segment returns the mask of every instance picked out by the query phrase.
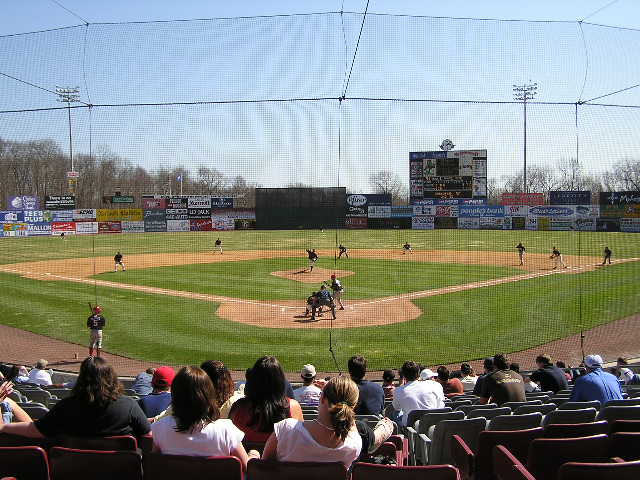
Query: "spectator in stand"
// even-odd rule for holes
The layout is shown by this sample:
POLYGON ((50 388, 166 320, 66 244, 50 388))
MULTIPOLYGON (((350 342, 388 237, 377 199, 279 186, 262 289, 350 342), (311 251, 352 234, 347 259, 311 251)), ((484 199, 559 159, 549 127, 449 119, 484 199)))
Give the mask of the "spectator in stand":
POLYGON ((395 409, 402 413, 401 424, 405 427, 410 411, 417 410, 439 408, 444 407, 444 402, 445 398, 442 386, 438 382, 426 380, 427 381, 417 381, 419 369, 417 364, 412 361, 408 361, 403 364, 401 370, 402 374, 407 381, 407 383, 396 388, 394 394, 394 398, 392 404, 395 409))
POLYGON ((219 409, 215 399, 216 394, 212 383, 205 371, 195 366, 188 366, 181 369, 175 377, 172 392, 172 414, 154 423, 152 427, 153 439, 153 451, 171 455, 208 456, 236 456, 246 470, 248 456, 242 444, 244 434, 229 419, 219 419, 219 409))
POLYGON ((101 357, 88 357, 81 364, 78 378, 70 396, 61 400, 53 406, 51 410, 40 419, 33 422, 21 422, 3 426, 0 431, 32 438, 54 437, 60 435, 81 436, 146 435, 150 429, 148 420, 136 402, 132 399, 122 395, 122 387, 113 368, 101 357))
POLYGON ((367 367, 367 360, 362 356, 357 355, 350 358, 348 362, 348 370, 352 380, 355 382, 359 390, 359 397, 355 412, 359 415, 377 415, 382 413, 384 409, 384 392, 381 385, 377 383, 370 382, 364 379, 367 367))
MULTIPOLYGON (((355 408, 358 401, 359 389, 352 380, 344 376, 332 378, 324 388, 319 405, 318 417, 310 422, 290 418, 280 421, 274 425, 274 431, 267 441, 262 458, 268 460, 303 462, 307 461, 320 462, 342 462, 347 469, 358 457, 362 448, 362 441, 355 424, 355 408)), ((255 451, 250 451, 250 458, 256 458, 260 455, 255 451)))
POLYGON ((29 372, 26 366, 21 366, 15 365, 10 368, 6 380, 10 381, 16 384, 29 383, 29 372))
POLYGON ((28 382, 36 384, 42 386, 47 386, 52 385, 52 380, 50 371, 45 370, 48 365, 47 360, 43 359, 39 359, 36 364, 29 374, 29 378, 28 382))
POLYGON ((568 382, 563 370, 552 364, 550 356, 545 354, 542 354, 537 356, 535 361, 538 369, 530 375, 531 380, 539 384, 542 391, 547 392, 552 390, 555 394, 559 391, 568 389, 568 382))
MULTIPOLYGON (((0 426, 4 423, 8 424, 12 422, 30 422, 31 418, 15 401, 8 397, 13 391, 13 383, 10 381, 4 381, 4 383, 0 383, 0 408, 1 412, 0 419, 0 426)), ((0 378, 2 375, 0 372, 0 378)))
POLYGON ((436 381, 442 385, 445 397, 449 398, 464 394, 463 385, 459 379, 455 378, 450 378, 450 373, 448 369, 444 366, 439 366, 437 370, 437 376, 436 381))
POLYGON ((422 367, 419 363, 417 366, 420 371, 419 381, 431 381, 437 375, 430 369, 426 368, 422 369, 422 367))
POLYGON ((479 376, 478 377, 472 393, 477 396, 481 396, 483 389, 483 385, 487 376, 493 372, 494 366, 492 358, 485 358, 483 364, 484 374, 479 376))
POLYGON ((563 371, 566 378, 568 382, 572 382, 572 376, 570 372, 571 371, 566 371, 567 367, 564 361, 556 361, 556 367, 560 368, 563 371))
POLYGON ((460 369, 462 376, 460 380, 463 386, 463 390, 465 393, 472 392, 477 382, 478 378, 475 374, 472 367, 467 363, 462 363, 460 369))
POLYGON ((150 367, 144 372, 139 373, 136 377, 131 389, 135 391, 137 395, 142 396, 147 395, 151 393, 153 389, 151 382, 155 371, 155 368, 150 367))
POLYGON ((603 361, 601 355, 588 355, 585 359, 584 363, 588 373, 575 379, 574 386, 571 393, 570 401, 589 401, 598 400, 603 406, 608 400, 623 399, 621 387, 616 377, 602 369, 603 361))
POLYGON ((175 376, 175 370, 168 366, 162 366, 156 369, 152 377, 152 382, 153 390, 150 394, 143 397, 138 400, 139 405, 148 418, 156 417, 167 409, 171 403, 172 396, 171 391, 171 386, 175 376))
POLYGON ((384 399, 393 399, 395 387, 394 382, 395 378, 395 374, 393 370, 384 370, 382 378, 383 381, 382 386, 384 394, 384 399))
POLYGON ((235 402, 230 410, 229 417, 237 427, 245 433, 245 441, 262 443, 266 442, 273 431, 274 424, 289 417, 303 421, 302 411, 298 402, 285 395, 285 380, 284 373, 277 359, 272 356, 265 356, 258 359, 247 375, 247 380, 244 391, 245 397, 235 402))
POLYGON ((215 399, 220 411, 220 418, 227 419, 232 406, 236 401, 244 397, 244 394, 234 389, 234 383, 227 367, 220 361, 215 361, 209 360, 202 363, 200 368, 204 370, 211 380, 214 388, 215 399))
POLYGON ((294 390, 295 399, 301 404, 314 406, 318 406, 322 390, 315 385, 314 384, 316 377, 316 370, 313 364, 308 364, 303 366, 301 373, 301 377, 304 385, 294 390))
POLYGON ((526 401, 523 377, 509 368, 509 363, 505 354, 496 354, 493 358, 494 371, 487 375, 482 385, 482 391, 479 402, 481 404, 486 404, 490 401, 494 402, 498 405, 511 401, 526 401))
POLYGON ((617 362, 617 368, 618 376, 619 380, 622 380, 625 384, 629 384, 634 378, 634 373, 631 369, 627 368, 628 362, 624 357, 618 357, 617 362))

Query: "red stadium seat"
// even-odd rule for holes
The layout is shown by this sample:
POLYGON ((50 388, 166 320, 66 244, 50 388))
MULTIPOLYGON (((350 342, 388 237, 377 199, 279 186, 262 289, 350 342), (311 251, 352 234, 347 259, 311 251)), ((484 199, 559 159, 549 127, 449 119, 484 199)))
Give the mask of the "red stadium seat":
POLYGON ((18 447, 0 447, 0 477, 14 477, 23 480, 49 480, 49 467, 46 453, 42 448, 34 446, 20 446, 18 447))
POLYGON ((544 438, 572 438, 589 436, 603 434, 608 434, 609 426, 606 421, 597 421, 599 422, 594 422, 574 424, 555 424, 547 425, 544 429, 544 438))
POLYGON ((610 457, 619 457, 627 461, 631 461, 640 460, 640 432, 617 432, 610 435, 610 457))
POLYGON ((636 480, 640 478, 640 461, 632 461, 634 462, 612 463, 590 463, 568 462, 561 466, 558 475, 558 480, 636 480))
POLYGON ((460 479, 458 470, 454 467, 450 465, 410 466, 401 466, 381 465, 365 463, 356 463, 353 468, 351 480, 419 480, 423 479, 432 480, 456 480, 460 479))
POLYGON ((494 447, 493 455, 494 473, 497 480, 536 480, 536 479, 517 458, 516 458, 503 446, 499 445, 494 447))
POLYGON ((174 480, 178 478, 192 479, 201 478, 214 478, 217 480, 242 480, 242 465, 239 459, 233 456, 211 457, 181 456, 183 455, 165 455, 157 453, 148 453, 143 456, 143 467, 145 479, 154 480, 174 480))
POLYGON ((254 480, 342 480, 347 478, 347 471, 343 464, 339 462, 288 462, 266 461, 255 459, 248 461, 247 478, 254 480))
POLYGON ((74 478, 89 478, 93 480, 142 480, 142 465, 141 456, 137 453, 129 451, 105 451, 72 449, 61 447, 53 447, 49 453, 51 480, 66 480, 74 478))
POLYGON ((63 437, 59 443, 60 446, 74 449, 95 450, 105 450, 120 451, 124 450, 129 451, 137 451, 138 445, 136 438, 129 435, 123 435, 121 436, 95 437, 63 437))

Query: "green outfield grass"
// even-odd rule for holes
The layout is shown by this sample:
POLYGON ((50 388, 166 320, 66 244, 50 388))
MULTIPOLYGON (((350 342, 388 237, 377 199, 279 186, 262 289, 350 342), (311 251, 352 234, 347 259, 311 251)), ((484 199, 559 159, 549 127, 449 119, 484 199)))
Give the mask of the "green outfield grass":
MULTIPOLYGON (((371 368, 396 367, 409 358, 428 363, 444 363, 479 358, 499 350, 510 352, 534 346, 601 324, 640 312, 640 262, 631 262, 579 274, 553 275, 524 281, 414 300, 424 313, 417 319, 400 324, 333 330, 331 339, 342 369, 350 355, 360 352, 368 357, 371 368)), ((105 336, 107 351, 135 358, 176 364, 197 363, 207 358, 220 359, 235 369, 247 368, 260 354, 275 353, 290 372, 299 369, 300 365, 313 361, 319 369, 335 370, 328 349, 329 329, 292 330, 259 328, 225 320, 214 314, 218 304, 97 286, 96 293, 109 321, 105 336)), ((0 258, 3 263, 36 260, 113 255, 118 248, 125 254, 210 251, 214 240, 220 235, 227 250, 254 249, 301 249, 300 258, 156 268, 117 274, 101 274, 99 278, 247 298, 284 299, 305 297, 315 284, 302 284, 268 275, 270 271, 304 267, 304 247, 329 248, 335 243, 335 231, 270 231, 173 234, 105 235, 93 237, 2 239, 0 243, 8 254, 0 258)), ((417 249, 504 251, 515 253, 514 245, 522 240, 530 252, 547 252, 555 244, 566 254, 599 255, 605 243, 614 251, 614 257, 640 257, 640 236, 617 233, 454 231, 340 231, 338 240, 353 248, 397 248, 408 239, 417 249)), ((87 301, 94 301, 94 285, 34 280, 0 272, 0 323, 84 345, 86 341, 87 301)), ((347 290, 346 300, 387 295, 509 275, 515 271, 509 268, 450 265, 352 258, 337 266, 357 273, 344 279, 347 290)), ((332 268, 333 260, 323 257, 320 266, 332 268)))

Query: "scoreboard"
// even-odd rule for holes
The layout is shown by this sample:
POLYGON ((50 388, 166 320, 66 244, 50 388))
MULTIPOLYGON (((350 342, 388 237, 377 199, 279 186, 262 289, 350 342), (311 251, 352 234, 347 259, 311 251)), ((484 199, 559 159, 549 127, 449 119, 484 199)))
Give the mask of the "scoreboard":
POLYGON ((409 153, 410 167, 410 191, 411 203, 425 199, 486 199, 487 193, 487 150, 453 150, 451 151, 414 152, 409 153))

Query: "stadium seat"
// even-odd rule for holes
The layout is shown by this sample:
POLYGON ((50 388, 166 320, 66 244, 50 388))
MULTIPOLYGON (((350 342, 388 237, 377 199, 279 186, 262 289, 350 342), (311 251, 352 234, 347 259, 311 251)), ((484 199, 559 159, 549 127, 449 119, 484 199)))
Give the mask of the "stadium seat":
POLYGON ((539 427, 541 424, 543 417, 541 413, 537 412, 523 415, 506 415, 498 416, 490 420, 486 430, 495 431, 501 431, 524 430, 539 427))
POLYGON ((607 406, 602 409, 599 413, 597 419, 600 420, 605 420, 609 422, 612 422, 616 420, 640 420, 640 406, 607 406))
POLYGON ((415 427, 415 422, 419 420, 422 415, 426 413, 438 413, 451 412, 453 408, 447 407, 442 407, 444 408, 432 409, 414 410, 408 413, 406 427, 415 427))
POLYGON ((366 463, 356 463, 353 468, 351 480, 419 480, 423 479, 434 480, 459 480, 458 469, 450 465, 414 466, 401 466, 381 465, 366 463))
POLYGON ((600 410, 602 404, 597 400, 592 401, 576 402, 567 401, 561 404, 558 407, 559 410, 576 410, 588 408, 595 408, 596 410, 600 410))
POLYGON ((48 402, 52 395, 48 391, 40 389, 32 389, 30 390, 25 390, 21 392, 31 401, 40 403, 48 407, 48 402))
POLYGON ((558 475, 558 480, 636 480, 640 478, 640 461, 632 461, 634 462, 611 463, 591 463, 569 462, 561 466, 558 475))
POLYGON ((74 478, 91 478, 91 480, 111 480, 116 478, 120 480, 142 480, 142 466, 141 457, 138 453, 127 451, 105 451, 70 449, 62 447, 53 447, 49 452, 51 480, 66 480, 74 478))
POLYGON ((640 406, 640 399, 625 399, 619 400, 615 399, 617 400, 610 400, 605 403, 604 407, 613 406, 640 406))
POLYGON ((488 420, 490 420, 498 416, 506 416, 511 415, 511 408, 507 407, 497 407, 499 408, 483 409, 477 409, 471 410, 467 416, 467 418, 477 418, 482 417, 488 420))
POLYGON ((32 406, 24 403, 21 407, 31 418, 32 420, 36 420, 40 419, 49 412, 48 408, 40 406, 32 406))
POLYGON ((470 411, 477 409, 484 409, 497 408, 497 404, 493 403, 488 403, 490 404, 480 404, 466 405, 462 405, 456 408, 455 410, 464 412, 465 416, 468 416, 470 411))
POLYGON ((247 473, 247 478, 254 480, 298 480, 302 479, 307 480, 341 480, 347 478, 347 470, 341 462, 286 462, 268 461, 253 459, 248 462, 247 473))
POLYGON ((606 434, 585 437, 571 438, 539 438, 532 441, 528 451, 527 468, 537 480, 555 480, 558 470, 562 464, 573 461, 582 462, 606 462, 609 457, 609 440, 606 434))
POLYGON ((521 402, 514 401, 512 402, 505 402, 505 403, 500 406, 502 407, 508 407, 514 410, 519 407, 526 405, 540 405, 543 403, 542 400, 538 399, 531 399, 533 400, 529 400, 521 402))
POLYGON ((71 389, 65 388, 48 388, 47 390, 51 395, 56 397, 59 399, 63 399, 69 397, 72 391, 71 389))
POLYGON ((49 469, 46 452, 42 448, 35 446, 19 446, 17 447, 0 447, 0 477, 14 477, 23 480, 49 480, 49 469))
POLYGON ((610 435, 610 442, 611 444, 610 457, 619 457, 627 461, 633 461, 640 460, 640 432, 617 432, 610 435))
POLYGON ((7 447, 30 446, 38 446, 42 448, 46 451, 51 446, 53 442, 51 439, 43 438, 31 438, 18 435, 8 434, 4 433, 0 433, 0 447, 7 447))
POLYGON ((94 437, 61 437, 59 440, 59 445, 67 448, 89 450, 133 451, 137 451, 138 445, 136 438, 130 435, 124 435, 120 436, 94 437))
POLYGON ((149 453, 142 456, 143 468, 145 479, 162 480, 174 480, 178 478, 192 479, 203 478, 214 478, 217 480, 242 480, 242 465, 239 459, 233 456, 211 457, 184 456, 182 455, 165 455, 157 453, 149 453))
POLYGON ((598 421, 594 422, 573 424, 551 424, 544 427, 544 438, 572 438, 589 436, 603 434, 608 434, 609 426, 606 421, 598 421))
POLYGON ((528 471, 525 466, 503 446, 499 445, 494 448, 493 455, 494 473, 497 480, 536 480, 528 471))
POLYGON ((640 432, 640 420, 614 420, 613 422, 609 422, 610 428, 610 433, 621 432, 640 432))
POLYGON ((433 428, 431 437, 421 433, 418 437, 416 448, 421 450, 420 454, 423 462, 430 465, 446 464, 451 462, 451 439, 454 434, 458 435, 462 438, 472 451, 476 451, 479 433, 485 429, 487 423, 485 418, 480 418, 456 420, 445 420, 440 422, 433 428))
POLYGON ((557 423, 585 423, 592 422, 596 419, 597 412, 595 408, 586 408, 588 409, 574 410, 555 410, 550 412, 544 417, 542 425, 544 426, 557 423))
POLYGON ((409 446, 411 454, 410 460, 412 465, 416 465, 423 460, 421 456, 421 451, 417 447, 419 435, 424 434, 428 436, 432 427, 442 421, 447 420, 461 420, 465 418, 463 412, 459 411, 450 411, 448 412, 436 412, 424 413, 415 423, 415 428, 407 427, 409 446))
POLYGON ((447 402, 446 405, 455 410, 458 407, 462 405, 472 405, 472 402, 473 403, 471 399, 459 399, 455 398, 457 399, 450 402, 447 402))
POLYGON ((380 420, 382 418, 378 415, 356 415, 355 418, 357 420, 363 421, 369 425, 372 429, 380 420))
POLYGON ((538 412, 544 415, 558 408, 554 403, 545 403, 541 405, 524 405, 519 407, 514 411, 514 415, 520 415, 533 413, 538 412))
POLYGON ((139 448, 143 454, 152 452, 153 444, 153 438, 151 432, 147 434, 137 438, 139 448))

